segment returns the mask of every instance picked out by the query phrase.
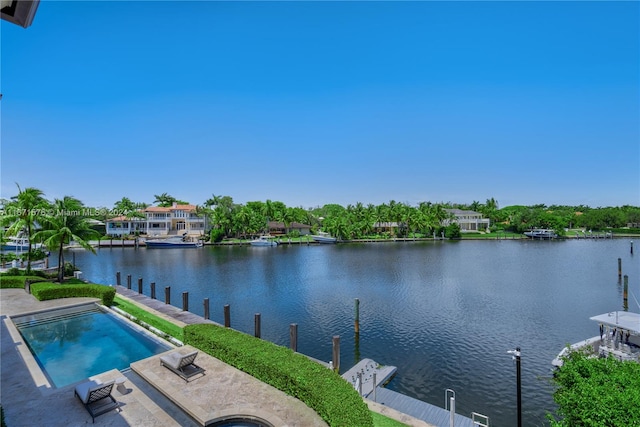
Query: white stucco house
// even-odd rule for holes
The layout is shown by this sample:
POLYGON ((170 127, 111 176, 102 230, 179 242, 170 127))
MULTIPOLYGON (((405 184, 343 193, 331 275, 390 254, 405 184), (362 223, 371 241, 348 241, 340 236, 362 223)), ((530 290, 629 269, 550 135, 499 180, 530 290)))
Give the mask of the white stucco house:
POLYGON ((461 232, 482 231, 489 231, 490 223, 490 219, 484 218, 482 214, 471 210, 451 209, 443 209, 454 218, 450 219, 446 219, 442 222, 445 227, 453 222, 457 223, 460 227, 461 232))
POLYGON ((139 211, 140 217, 132 217, 120 216, 109 219, 105 221, 106 227, 106 234, 112 236, 123 236, 133 234, 145 234, 149 236, 181 235, 185 234, 189 236, 199 236, 204 234, 207 228, 207 217, 196 214, 196 205, 179 205, 174 203, 172 207, 165 207, 151 206, 139 211))

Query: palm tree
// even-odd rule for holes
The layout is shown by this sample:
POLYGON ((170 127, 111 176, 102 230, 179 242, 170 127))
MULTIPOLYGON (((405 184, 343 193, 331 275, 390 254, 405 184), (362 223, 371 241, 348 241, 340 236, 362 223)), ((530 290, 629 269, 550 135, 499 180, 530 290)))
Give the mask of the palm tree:
POLYGON ((56 199, 50 214, 42 218, 43 228, 33 236, 42 238, 44 244, 50 248, 58 247, 58 280, 61 284, 64 279, 64 245, 69 243, 73 240, 82 247, 90 251, 95 254, 95 250, 88 242, 89 238, 93 237, 97 237, 98 233, 90 227, 86 217, 79 215, 84 205, 77 199, 66 195, 63 199, 56 199))
POLYGON ((171 196, 167 193, 163 193, 159 195, 154 195, 155 199, 154 202, 155 204, 156 202, 159 207, 171 207, 175 201, 176 203, 177 201, 176 197, 171 196))
POLYGON ((26 230, 28 240, 27 265, 26 271, 28 275, 31 271, 32 235, 38 218, 45 212, 49 206, 48 202, 43 196, 43 192, 37 188, 29 187, 22 190, 16 182, 19 192, 17 196, 11 197, 12 201, 7 204, 7 211, 8 215, 3 218, 3 225, 10 224, 7 230, 7 235, 17 235, 26 230))

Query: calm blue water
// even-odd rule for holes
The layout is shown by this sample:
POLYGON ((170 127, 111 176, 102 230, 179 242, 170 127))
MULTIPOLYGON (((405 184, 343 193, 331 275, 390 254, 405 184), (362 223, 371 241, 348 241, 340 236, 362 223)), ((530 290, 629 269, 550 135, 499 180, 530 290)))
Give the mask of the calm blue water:
POLYGON ((12 318, 42 369, 54 385, 60 387, 80 381, 97 374, 113 369, 127 369, 131 363, 168 350, 170 346, 150 338, 134 330, 122 321, 96 308, 84 306, 79 308, 61 309, 45 313, 12 318))
MULTIPOLYGON (((171 302, 181 308, 183 292, 188 290, 190 311, 203 315, 203 298, 210 298, 211 319, 223 324, 223 305, 231 304, 231 327, 253 334, 255 312, 262 314, 262 338, 289 346, 289 324, 298 323, 298 351, 329 362, 332 336, 340 335, 343 372, 362 357, 398 367, 398 374, 387 387, 439 406, 444 406, 444 389, 455 389, 457 411, 469 417, 472 411, 490 416, 491 426, 513 426, 516 420, 516 369, 507 351, 520 345, 522 352, 523 421, 526 426, 547 425, 545 414, 555 409, 548 380, 553 357, 567 344, 599 334, 588 317, 622 308, 622 287, 618 282, 617 258, 622 258, 623 273, 629 276, 630 292, 640 299, 640 263, 630 253, 628 239, 599 240, 531 241, 521 240, 352 244, 322 246, 234 247, 207 247, 199 249, 100 249, 97 255, 75 251, 76 263, 90 281, 114 285, 117 270, 121 272, 123 286, 129 273, 135 290, 139 276, 143 278, 144 292, 149 296, 149 282, 156 282, 157 297, 163 299, 165 286, 171 286, 171 302), (355 297, 360 299, 360 333, 357 341, 353 331, 355 297)), ((629 307, 638 309, 630 295, 629 307)))

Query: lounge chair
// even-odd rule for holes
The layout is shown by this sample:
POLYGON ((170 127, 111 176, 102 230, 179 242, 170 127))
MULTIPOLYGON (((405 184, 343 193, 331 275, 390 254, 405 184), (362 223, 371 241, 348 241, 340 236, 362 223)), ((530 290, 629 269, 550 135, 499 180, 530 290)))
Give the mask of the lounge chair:
POLYGON ((119 404, 111 394, 115 381, 114 379, 103 383, 94 380, 83 383, 76 386, 74 394, 79 398, 92 417, 92 422, 95 422, 95 418, 114 409, 119 409, 119 404))
POLYGON ((194 363, 196 357, 199 352, 195 351, 183 355, 177 351, 176 351, 160 357, 161 364, 174 372, 188 382, 191 377, 200 374, 205 375, 205 370, 194 363))

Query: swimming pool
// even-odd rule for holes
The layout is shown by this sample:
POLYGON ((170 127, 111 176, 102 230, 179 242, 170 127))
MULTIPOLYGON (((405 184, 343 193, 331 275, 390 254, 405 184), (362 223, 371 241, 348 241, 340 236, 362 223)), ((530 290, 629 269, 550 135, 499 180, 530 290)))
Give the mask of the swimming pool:
POLYGON ((97 374, 113 369, 125 370, 129 368, 130 363, 155 355, 170 349, 170 345, 159 339, 135 329, 126 322, 113 314, 102 311, 96 304, 87 305, 16 317, 12 319, 34 357, 53 386, 60 387, 80 381, 97 374))

